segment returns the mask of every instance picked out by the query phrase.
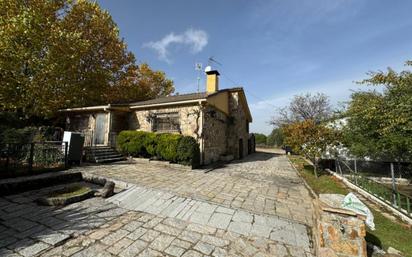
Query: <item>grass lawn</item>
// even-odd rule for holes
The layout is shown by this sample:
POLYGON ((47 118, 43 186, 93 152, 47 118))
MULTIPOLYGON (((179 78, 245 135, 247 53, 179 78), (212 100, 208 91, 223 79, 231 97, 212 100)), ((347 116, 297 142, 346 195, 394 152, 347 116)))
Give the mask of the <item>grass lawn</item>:
MULTIPOLYGON (((406 227, 400 222, 394 222, 382 215, 380 210, 376 210, 369 207, 373 213, 376 230, 372 231, 368 229, 366 239, 367 241, 379 246, 386 250, 390 246, 402 251, 407 257, 412 257, 412 229, 406 227)), ((302 176, 317 195, 324 193, 347 194, 349 190, 342 182, 325 172, 318 172, 320 177, 316 178, 313 174, 313 167, 307 163, 304 159, 299 156, 289 156, 290 161, 292 162, 302 176)))
POLYGON ((62 197, 66 198, 80 195, 85 193, 91 190, 90 188, 84 186, 78 185, 72 185, 53 192, 52 191, 49 195, 49 197, 62 197))

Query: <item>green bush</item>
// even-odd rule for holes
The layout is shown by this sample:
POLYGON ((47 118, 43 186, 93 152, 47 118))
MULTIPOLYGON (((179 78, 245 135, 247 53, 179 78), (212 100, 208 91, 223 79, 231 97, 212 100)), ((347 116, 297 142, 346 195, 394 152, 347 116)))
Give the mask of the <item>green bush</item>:
POLYGON ((11 144, 27 144, 33 142, 38 129, 35 127, 26 127, 20 129, 10 128, 0 132, 0 145, 11 144))
POLYGON ((147 153, 148 157, 155 156, 156 156, 157 140, 157 134, 153 133, 147 133, 147 134, 144 141, 145 148, 147 153))
POLYGON ((168 134, 164 133, 166 134, 160 134, 157 138, 158 142, 157 143, 156 151, 157 157, 163 160, 167 160, 169 161, 176 162, 177 160, 177 148, 179 141, 182 137, 181 135, 175 134, 168 134))
POLYGON ((159 159, 197 167, 200 165, 200 154, 199 145, 193 137, 176 134, 156 134, 151 132, 133 131, 121 131, 117 138, 117 147, 120 152, 134 156, 140 156, 159 159))
POLYGON ((145 147, 145 138, 147 137, 147 133, 142 131, 122 131, 119 135, 117 139, 117 147, 120 152, 134 156, 147 156, 147 153, 145 147))
POLYGON ((177 149, 177 161, 182 164, 186 165, 190 165, 194 168, 197 168, 200 164, 200 152, 199 145, 196 140, 192 137, 188 136, 185 136, 180 139, 177 149))
POLYGON ((137 131, 121 131, 117 137, 117 150, 124 154, 127 154, 128 152, 128 145, 132 139, 134 134, 137 131))

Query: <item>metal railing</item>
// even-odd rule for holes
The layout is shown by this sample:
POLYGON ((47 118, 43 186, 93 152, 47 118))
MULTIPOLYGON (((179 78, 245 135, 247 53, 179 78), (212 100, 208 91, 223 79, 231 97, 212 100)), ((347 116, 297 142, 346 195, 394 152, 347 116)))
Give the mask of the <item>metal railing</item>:
MULTIPOLYGON (((354 165, 355 169, 352 169, 348 162, 344 160, 337 159, 335 172, 348 179, 348 181, 360 188, 364 190, 383 201, 395 208, 409 217, 412 218, 412 197, 398 191, 394 176, 393 175, 393 180, 392 187, 385 185, 365 176, 363 173, 357 171, 356 162, 354 160, 354 165)), ((393 173, 393 165, 391 165, 392 175, 393 173)))
POLYGON ((0 151, 0 176, 7 173, 9 176, 13 176, 13 173, 22 173, 27 172, 32 173, 40 170, 57 169, 65 169, 68 165, 68 143, 60 141, 46 141, 44 142, 37 142, 21 144, 17 143, 11 143, 1 146, 0 151))
MULTIPOLYGON (((81 131, 85 139, 84 142, 84 147, 91 147, 91 148, 96 145, 94 139, 95 141, 94 134, 94 130, 89 130, 85 131, 81 131)), ((116 147, 118 133, 116 132, 109 132, 108 139, 108 146, 115 147, 116 147)))
POLYGON ((114 147, 112 148, 116 148, 117 143, 117 139, 118 133, 116 132, 110 132, 109 135, 109 146, 114 147))

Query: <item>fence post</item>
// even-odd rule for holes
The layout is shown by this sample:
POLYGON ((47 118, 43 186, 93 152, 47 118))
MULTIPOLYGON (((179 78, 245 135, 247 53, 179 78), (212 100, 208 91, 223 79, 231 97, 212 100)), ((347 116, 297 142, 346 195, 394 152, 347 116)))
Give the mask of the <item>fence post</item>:
POLYGON ((396 207, 397 204, 396 197, 397 196, 396 193, 396 185, 394 171, 394 166, 392 161, 390 164, 391 173, 392 183, 392 193, 393 203, 396 207))
POLYGON ((338 171, 338 166, 337 168, 338 162, 336 158, 335 160, 335 172, 337 175, 338 171))
POLYGON ((7 150, 6 158, 6 162, 5 166, 7 172, 8 169, 10 160, 10 144, 6 144, 7 150))
POLYGON ((65 146, 64 161, 64 168, 67 169, 68 167, 68 142, 64 142, 65 146))
POLYGON ((358 177, 357 173, 358 175, 357 166, 357 161, 355 157, 354 162, 355 176, 355 183, 357 186, 357 175, 358 177))
POLYGON ((31 173, 33 170, 33 166, 34 150, 34 143, 30 143, 29 158, 28 163, 29 161, 28 165, 29 163, 29 172, 31 173))

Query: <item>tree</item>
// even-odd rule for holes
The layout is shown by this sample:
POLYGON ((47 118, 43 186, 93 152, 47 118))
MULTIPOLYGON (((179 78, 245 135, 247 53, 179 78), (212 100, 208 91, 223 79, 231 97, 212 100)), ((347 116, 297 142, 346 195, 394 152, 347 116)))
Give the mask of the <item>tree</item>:
POLYGON ((283 131, 285 135, 285 144, 291 146, 294 152, 301 154, 308 158, 313 163, 315 176, 317 177, 317 172, 319 161, 325 153, 327 149, 333 146, 338 144, 339 139, 339 135, 337 131, 322 124, 319 124, 313 120, 307 118, 307 120, 295 122, 291 124, 283 126, 283 131))
POLYGON ((289 104, 288 106, 278 109, 277 114, 269 123, 277 127, 281 127, 284 125, 307 120, 312 120, 316 122, 320 122, 331 117, 332 112, 328 96, 322 93, 317 93, 313 95, 308 93, 301 95, 296 95, 289 104))
MULTIPOLYGON (((375 91, 357 92, 352 95, 346 114, 348 118, 348 123, 345 130, 345 138, 347 144, 354 155, 362 157, 368 156, 377 159, 401 162, 412 161, 412 71, 406 70, 398 73, 389 68, 387 72, 375 72, 369 73, 370 78, 364 80, 360 83, 372 86, 383 86, 383 90, 379 92, 375 91)), ((406 65, 411 66, 412 62, 407 62, 406 65)))
POLYGON ((0 107, 2 111, 20 112, 25 116, 35 116, 50 117, 60 108, 91 105, 122 101, 134 101, 152 98, 159 95, 166 95, 173 92, 173 83, 165 77, 164 73, 152 71, 145 63, 138 68, 133 54, 127 50, 126 44, 119 37, 119 30, 108 12, 102 10, 97 3, 84 0, 73 1, 69 0, 58 0, 54 1, 42 0, 24 1, 2 0, 0 6, 0 107))
POLYGON ((255 138, 256 145, 266 145, 267 140, 267 136, 263 134, 260 133, 256 133, 254 134, 255 138))
POLYGON ((271 146, 275 146, 280 147, 284 145, 284 137, 283 132, 281 128, 274 128, 271 133, 267 138, 267 145, 271 146))

